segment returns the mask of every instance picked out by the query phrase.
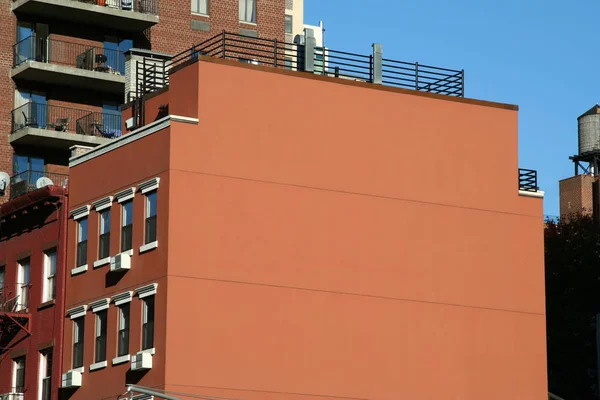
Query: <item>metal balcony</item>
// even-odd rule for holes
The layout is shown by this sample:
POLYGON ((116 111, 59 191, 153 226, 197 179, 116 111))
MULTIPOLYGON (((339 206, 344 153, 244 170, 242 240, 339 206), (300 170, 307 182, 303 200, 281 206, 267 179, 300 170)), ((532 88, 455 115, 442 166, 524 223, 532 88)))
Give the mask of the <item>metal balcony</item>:
POLYGON ((15 0, 12 4, 12 11, 19 16, 40 17, 65 21, 70 24, 74 23, 99 26, 106 29, 122 31, 139 32, 149 28, 158 23, 158 0, 15 0))
POLYGON ((0 350, 7 348, 9 344, 20 331, 24 332, 28 335, 30 334, 29 325, 31 316, 29 312, 29 293, 32 285, 26 283, 4 283, 0 290, 0 350))
POLYGON ((12 111, 12 127, 10 142, 14 147, 19 145, 52 148, 63 150, 67 150, 74 145, 96 146, 122 136, 121 117, 120 113, 111 114, 107 113, 93 112, 86 110, 30 102, 17 108, 12 111))
POLYGON ((13 45, 13 66, 11 75, 14 80, 42 83, 52 82, 59 85, 71 86, 89 90, 120 94, 124 93, 125 81, 125 58, 123 52, 98 47, 88 46, 81 44, 31 36, 13 45))
POLYGON ((12 176, 10 180, 10 201, 18 197, 40 188, 40 187, 54 185, 63 187, 65 186, 69 176, 65 174, 52 173, 41 171, 36 171, 28 170, 12 176))

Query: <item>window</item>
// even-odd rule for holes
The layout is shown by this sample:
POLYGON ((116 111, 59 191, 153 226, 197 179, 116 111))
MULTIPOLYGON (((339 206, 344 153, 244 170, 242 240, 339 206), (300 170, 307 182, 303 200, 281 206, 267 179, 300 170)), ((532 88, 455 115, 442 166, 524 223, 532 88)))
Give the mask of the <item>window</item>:
MULTIPOLYGON (((20 191, 24 189, 20 189, 19 182, 24 182, 20 185, 35 185, 38 179, 45 176, 45 164, 44 159, 22 155, 13 154, 13 167, 14 175, 11 179, 11 183, 13 187, 17 187, 18 194, 25 194, 20 192, 20 191)), ((39 118, 42 112, 37 109, 43 107, 45 110, 45 104, 41 105, 30 103, 22 110, 21 115, 27 115, 31 120, 39 118)))
POLYGON ((45 277, 43 289, 43 301, 46 302, 55 299, 56 287, 56 280, 55 276, 56 274, 57 254, 56 249, 52 249, 45 252, 44 259, 44 275, 45 277))
POLYGON ((40 386, 41 400, 51 400, 51 385, 52 363, 52 348, 44 350, 40 352, 40 386))
POLYGON ((157 201, 157 192, 155 191, 150 193, 146 197, 146 208, 145 231, 145 244, 147 244, 156 241, 157 235, 156 229, 157 201))
POLYGON ((132 249, 132 232, 133 210, 133 201, 129 200, 122 204, 122 221, 121 244, 121 251, 123 252, 132 249))
POLYGON ((99 213, 99 250, 99 259, 103 259, 109 257, 110 245, 110 208, 99 213))
POLYGON ((107 321, 107 310, 101 310, 96 313, 96 330, 95 353, 95 363, 106 361, 106 351, 107 321))
POLYGON ((20 357, 13 360, 14 361, 13 365, 14 369, 13 376, 13 385, 15 393, 24 393, 25 385, 25 375, 26 361, 25 357, 20 357))
POLYGON ((88 221, 87 217, 78 220, 78 226, 77 257, 77 267, 79 267, 87 264, 87 248, 88 226, 88 221))
POLYGON ((29 304, 28 305, 30 278, 30 259, 26 258, 18 262, 18 294, 17 307, 19 310, 23 310, 27 308, 29 304))
POLYGON ((84 335, 84 317, 78 317, 80 318, 73 319, 74 327, 73 352, 73 368, 79 368, 83 366, 83 357, 84 335))
POLYGON ((155 296, 149 296, 143 300, 143 309, 142 342, 142 350, 150 349, 154 347, 154 312, 155 296))
POLYGON ((5 266, 0 266, 0 289, 4 287, 5 277, 5 266))
POLYGON ((290 15, 285 15, 285 33, 291 34, 293 30, 292 27, 292 16, 290 15))
POLYGON ((119 317, 118 340, 118 352, 117 356, 123 356, 129 354, 129 337, 130 315, 130 304, 125 302, 119 309, 119 317))
POLYGON ((104 62, 104 66, 113 71, 118 71, 121 75, 125 75, 125 60, 124 53, 132 48, 133 48, 133 40, 113 37, 106 37, 104 44, 104 54, 106 57, 106 61, 104 62))
POLYGON ((255 23, 256 21, 256 4, 255 0, 239 0, 239 20, 244 22, 248 22, 255 23))
POLYGON ((196 13, 201 14, 208 15, 208 1, 210 0, 191 0, 191 9, 192 13, 196 13))

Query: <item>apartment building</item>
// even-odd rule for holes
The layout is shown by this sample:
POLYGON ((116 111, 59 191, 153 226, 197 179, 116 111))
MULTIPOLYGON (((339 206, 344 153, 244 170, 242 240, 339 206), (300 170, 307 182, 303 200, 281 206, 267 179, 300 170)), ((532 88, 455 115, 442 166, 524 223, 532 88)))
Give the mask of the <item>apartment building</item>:
MULTIPOLYGON (((0 69, 7 71, 0 79, 3 95, 0 99, 0 172, 7 172, 17 182, 30 172, 68 174, 69 148, 74 145, 97 146, 124 135, 119 109, 125 98, 125 62, 127 51, 133 48, 149 50, 166 55, 178 53, 185 48, 203 41, 223 31, 253 36, 285 39, 285 0, 208 0, 176 1, 142 0, 67 0, 58 2, 39 0, 6 1, 5 10, 0 15, 0 69)), ((8 199, 10 188, 0 202, 8 199)))
MULTIPOLYGON (((57 400, 60 385, 64 312, 64 298, 67 210, 68 206, 66 190, 59 186, 45 186, 21 195, 13 191, 12 198, 0 206, 0 400, 57 400)), ((63 177, 53 174, 52 178, 58 181, 63 177)))
MULTIPOLYGON (((299 399, 538 399, 547 399, 542 204, 534 171, 518 170, 517 106, 463 98, 462 71, 449 72, 444 84, 423 82, 423 73, 412 75, 411 90, 383 85, 382 65, 405 65, 382 57, 381 46, 374 45, 374 55, 357 57, 373 63, 363 82, 279 68, 243 62, 223 48, 221 59, 197 54, 195 48, 177 65, 171 63, 168 87, 143 95, 138 106, 123 109, 123 120, 138 122, 129 134, 70 159, 70 238, 87 237, 85 250, 74 238, 68 245, 62 391, 72 399, 115 398, 122 393, 168 393, 172 398, 299 399), (491 164, 484 150, 492 147, 503 154, 491 164), (326 107, 310 107, 316 93, 326 107), (289 109, 302 110, 290 124, 289 109)), ((303 71, 314 69, 314 49, 306 42, 303 71)), ((278 65, 277 41, 272 42, 270 65, 278 65)))

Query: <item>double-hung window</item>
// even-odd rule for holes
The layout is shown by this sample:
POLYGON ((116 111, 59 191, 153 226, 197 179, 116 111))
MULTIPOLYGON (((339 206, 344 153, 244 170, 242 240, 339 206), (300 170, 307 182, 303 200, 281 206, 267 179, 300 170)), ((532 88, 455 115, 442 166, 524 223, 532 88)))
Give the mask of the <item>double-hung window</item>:
POLYGON ((106 209, 99 213, 99 260, 109 257, 110 247, 110 209, 106 209))
POLYGON ((124 356, 129 354, 129 338, 130 316, 130 303, 125 303, 119 307, 119 315, 118 338, 118 357, 124 356))
POLYGON ((129 200, 122 203, 122 213, 121 246, 121 251, 123 252, 132 249, 132 235, 133 213, 133 200, 129 200))
POLYGON ((57 253, 55 248, 45 252, 44 259, 44 277, 45 275, 43 290, 43 301, 46 302, 55 299, 56 287, 56 275, 57 253))
POLYGON ((83 367, 84 333, 84 316, 77 318, 73 319, 74 328, 73 351, 73 369, 83 367))
POLYGON ((102 310, 97 312, 96 313, 96 330, 95 337, 96 335, 95 344, 95 363, 106 361, 106 349, 107 327, 107 310, 102 310))
POLYGON ((26 258, 18 261, 18 292, 17 309, 22 310, 27 309, 29 305, 29 297, 30 275, 30 258, 26 258))
POLYGON ((239 0, 239 20, 243 22, 247 22, 254 23, 256 22, 256 0, 239 0))
POLYGON ((142 350, 150 349, 154 347, 154 316, 155 300, 155 296, 149 296, 142 299, 143 308, 142 313, 143 320, 142 321, 142 350))
POLYGON ((192 13, 194 13, 208 15, 208 6, 209 0, 191 0, 191 9, 192 13))
POLYGON ((26 358, 23 356, 13 360, 13 369, 14 367, 13 376, 13 385, 15 393, 24 393, 25 385, 26 358))
POLYGON ((285 33, 290 34, 294 33, 293 32, 293 19, 291 15, 285 15, 285 33))
POLYGON ((77 221, 77 267, 79 267, 87 264, 87 250, 88 228, 88 220, 86 216, 77 221))
POLYGON ((146 202, 145 231, 145 244, 153 242, 157 240, 157 191, 154 191, 147 194, 146 198, 146 202))
POLYGON ((51 400, 51 396, 52 392, 51 390, 52 360, 52 348, 51 348, 40 351, 40 387, 39 391, 41 394, 41 400, 51 400))

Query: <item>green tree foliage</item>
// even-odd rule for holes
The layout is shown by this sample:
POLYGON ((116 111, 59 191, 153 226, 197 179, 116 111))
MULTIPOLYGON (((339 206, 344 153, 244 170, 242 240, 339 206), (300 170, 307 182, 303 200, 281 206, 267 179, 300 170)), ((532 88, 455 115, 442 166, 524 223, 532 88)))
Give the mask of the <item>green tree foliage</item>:
POLYGON ((596 343, 596 316, 600 311, 600 227, 590 215, 575 215, 564 221, 558 222, 547 220, 545 226, 545 261, 548 367, 549 391, 567 399, 598 400, 598 373, 596 343))

